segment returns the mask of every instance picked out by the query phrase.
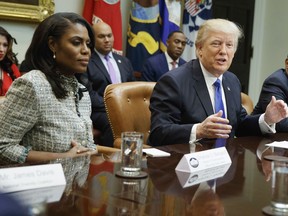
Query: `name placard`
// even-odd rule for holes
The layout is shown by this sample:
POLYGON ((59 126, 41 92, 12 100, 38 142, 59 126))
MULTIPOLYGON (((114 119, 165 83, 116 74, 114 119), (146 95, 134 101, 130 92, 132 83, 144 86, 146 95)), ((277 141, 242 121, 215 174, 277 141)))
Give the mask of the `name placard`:
POLYGON ((230 164, 226 164, 219 166, 202 170, 191 173, 184 172, 175 170, 177 171, 176 172, 177 176, 180 183, 183 188, 192 186, 200 183, 203 182, 218 178, 223 177, 228 170, 231 165, 231 162, 230 164))
POLYGON ((40 203, 50 203, 59 201, 61 198, 65 189, 66 185, 60 185, 62 186, 57 186, 41 188, 35 189, 27 190, 16 192, 10 193, 11 195, 15 197, 19 200, 24 204, 28 206, 28 205, 32 205, 40 203))
POLYGON ((205 181, 217 178, 223 176, 227 171, 231 164, 231 160, 229 155, 225 147, 218 148, 197 152, 186 154, 182 157, 175 169, 179 180, 182 186, 190 186, 205 181))
POLYGON ((66 185, 66 182, 63 170, 61 164, 46 164, 44 165, 40 165, 20 167, 6 168, 0 169, 0 191, 5 192, 13 192, 33 189, 49 187, 54 186, 66 185))

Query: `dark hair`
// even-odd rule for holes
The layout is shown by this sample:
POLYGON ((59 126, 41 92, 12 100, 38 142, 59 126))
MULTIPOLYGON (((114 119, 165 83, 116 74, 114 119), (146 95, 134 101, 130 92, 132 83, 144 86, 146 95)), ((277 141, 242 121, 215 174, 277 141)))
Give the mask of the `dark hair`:
POLYGON ((179 30, 175 30, 175 31, 170 32, 167 38, 168 39, 176 33, 180 33, 185 34, 183 32, 179 30))
MULTIPOLYGON (((8 73, 12 79, 13 80, 16 78, 11 67, 13 63, 14 64, 18 65, 18 61, 15 54, 12 49, 13 43, 14 42, 17 44, 16 40, 2 27, 0 25, 0 35, 3 36, 7 39, 8 43, 7 53, 2 61, 0 61, 0 68, 4 69, 2 70, 8 73)), ((1 81, 0 86, 1 88, 2 83, 1 81)))
POLYGON ((95 40, 93 30, 88 22, 84 18, 79 15, 75 13, 64 12, 62 13, 56 13, 47 18, 39 24, 35 31, 33 36, 32 41, 26 53, 24 62, 27 71, 35 69, 42 71, 46 76, 51 86, 54 93, 57 98, 65 98, 68 92, 64 89, 63 82, 60 75, 57 71, 57 67, 53 58, 53 53, 50 49, 48 45, 49 37, 53 36, 52 37, 56 40, 60 39, 66 32, 71 26, 71 22, 73 24, 78 23, 86 27, 88 32, 91 43, 88 45, 92 52, 94 48, 95 40))

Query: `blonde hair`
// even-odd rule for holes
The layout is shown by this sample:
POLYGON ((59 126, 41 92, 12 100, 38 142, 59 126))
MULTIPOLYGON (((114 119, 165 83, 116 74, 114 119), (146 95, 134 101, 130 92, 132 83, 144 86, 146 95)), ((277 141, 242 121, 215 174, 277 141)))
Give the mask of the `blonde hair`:
POLYGON ((196 39, 195 43, 196 47, 196 54, 198 57, 197 52, 197 47, 198 47, 204 43, 207 39, 209 35, 209 33, 214 32, 221 32, 229 34, 232 34, 234 37, 235 46, 235 50, 236 52, 238 45, 238 41, 244 36, 242 28, 235 23, 231 21, 224 19, 216 18, 218 19, 210 19, 206 21, 200 26, 196 39))

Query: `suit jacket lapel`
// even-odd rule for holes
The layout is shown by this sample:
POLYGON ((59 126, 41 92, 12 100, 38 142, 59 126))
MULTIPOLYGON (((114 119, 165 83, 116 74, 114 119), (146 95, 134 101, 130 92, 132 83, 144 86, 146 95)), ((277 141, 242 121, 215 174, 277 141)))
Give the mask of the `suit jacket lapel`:
MULTIPOLYGON (((95 52, 93 52, 94 57, 90 58, 94 61, 95 61, 96 68, 97 67, 99 68, 99 72, 103 74, 110 83, 112 83, 111 80, 110 76, 106 68, 98 54, 95 52)), ((97 70, 96 72, 98 72, 97 70)))
POLYGON ((235 97, 233 94, 231 86, 233 86, 233 83, 230 83, 228 79, 225 77, 225 73, 224 73, 222 81, 224 91, 225 95, 226 102, 227 114, 226 114, 228 119, 230 119, 229 113, 230 115, 232 107, 232 106, 231 102, 234 101, 234 97, 235 97), (229 102, 231 103, 228 103, 229 102))
POLYGON ((214 112, 212 104, 205 80, 200 66, 199 60, 197 60, 193 62, 193 65, 194 69, 192 75, 195 81, 195 90, 202 104, 204 109, 207 114, 207 116, 212 115, 214 112), (209 100, 206 99, 209 98, 209 100))
POLYGON ((171 63, 167 62, 167 61, 166 57, 164 53, 162 53, 161 56, 160 60, 159 65, 161 65, 162 74, 168 72, 169 70, 169 66, 167 66, 171 63))
POLYGON ((121 59, 117 54, 116 56, 113 52, 112 54, 118 66, 121 78, 121 82, 123 80, 127 80, 126 76, 125 78, 126 74, 126 73, 123 72, 125 71, 123 63, 121 59))

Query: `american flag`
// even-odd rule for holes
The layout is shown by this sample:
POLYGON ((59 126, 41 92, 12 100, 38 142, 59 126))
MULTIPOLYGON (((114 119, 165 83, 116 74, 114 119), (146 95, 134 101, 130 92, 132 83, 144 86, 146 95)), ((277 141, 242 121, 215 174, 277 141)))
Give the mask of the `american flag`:
POLYGON ((199 4, 204 2, 204 0, 188 0, 190 1, 186 1, 185 6, 186 9, 191 16, 195 16, 201 11, 199 5, 199 4))

